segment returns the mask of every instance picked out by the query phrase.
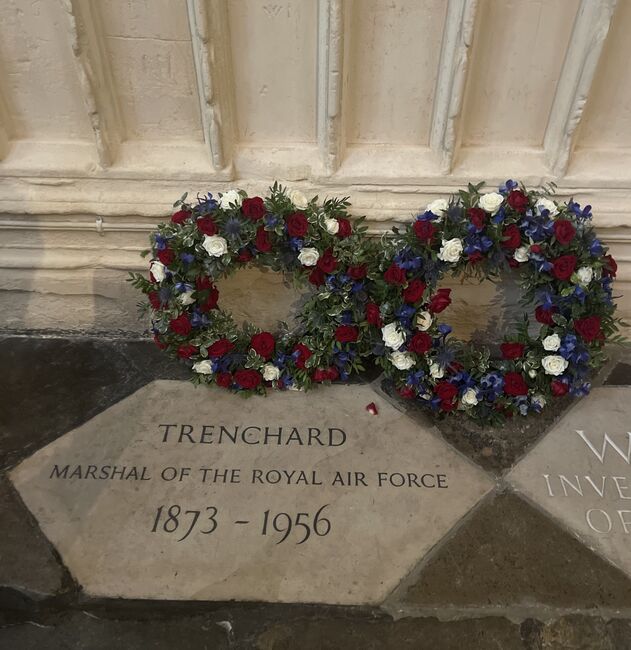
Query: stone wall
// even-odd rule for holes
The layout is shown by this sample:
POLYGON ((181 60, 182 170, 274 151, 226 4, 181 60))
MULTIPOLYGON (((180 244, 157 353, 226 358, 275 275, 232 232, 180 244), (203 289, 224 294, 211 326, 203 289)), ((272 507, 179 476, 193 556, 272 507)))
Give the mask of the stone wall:
MULTIPOLYGON (((390 0, 163 0, 99 3, 89 0, 34 1, 6 0, 0 11, 0 328, 137 329, 134 294, 125 283, 127 273, 144 265, 137 254, 146 246, 149 231, 184 191, 221 191, 236 186, 259 193, 275 178, 311 194, 351 197, 355 214, 365 214, 374 233, 406 220, 433 199, 451 193, 471 180, 486 179, 491 187, 511 176, 532 185, 556 181, 560 198, 572 197, 595 206, 595 224, 619 261, 623 312, 631 314, 631 300, 624 295, 631 278, 631 137, 630 2, 610 0, 390 0)), ((485 327, 472 318, 484 316, 491 286, 457 291, 462 302, 451 311, 464 328, 485 327)), ((247 307, 260 318, 274 317, 287 309, 269 275, 256 281, 264 300, 247 307)), ((250 279, 241 275, 233 281, 250 301, 250 279)))

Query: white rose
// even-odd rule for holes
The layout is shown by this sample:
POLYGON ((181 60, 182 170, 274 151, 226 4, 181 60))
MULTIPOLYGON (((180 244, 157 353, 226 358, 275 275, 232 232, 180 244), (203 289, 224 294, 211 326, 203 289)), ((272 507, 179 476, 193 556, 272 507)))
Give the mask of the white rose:
POLYGON ((431 212, 438 217, 442 217, 449 206, 447 199, 437 199, 427 205, 426 210, 431 212))
POLYGON ((558 334, 553 334, 544 338, 542 342, 543 347, 547 351, 557 351, 561 344, 561 340, 558 334))
POLYGON ((381 329, 383 340, 386 346, 396 350, 403 345, 405 339, 403 332, 398 328, 398 323, 394 322, 386 325, 381 329))
POLYGON ((205 360, 197 362, 193 365, 193 371, 199 374, 203 374, 207 375, 212 374, 212 362, 209 360, 205 360))
POLYGON ((565 371, 568 366, 568 361, 559 355, 547 355, 542 360, 542 365, 546 373, 547 374, 556 376, 560 375, 565 371))
POLYGON ((324 221, 325 229, 326 227, 327 232, 334 235, 338 233, 339 229, 339 220, 332 218, 326 218, 324 221))
POLYGON ((490 192, 482 195, 479 200, 478 204, 482 209, 491 214, 495 214, 499 209, 504 199, 502 195, 496 192, 490 192))
POLYGON ((518 262, 522 263, 528 261, 529 257, 529 246, 521 246, 516 249, 513 258, 518 262))
POLYGON ((402 370, 407 370, 411 368, 414 364, 414 359, 409 353, 396 351, 390 354, 390 359, 393 364, 397 369, 402 370))
POLYGON ((585 286, 589 285, 593 278, 593 268, 584 266, 579 268, 576 272, 577 277, 580 285, 585 286))
POLYGON ((552 200, 545 198, 541 198, 537 201, 536 206, 540 213, 545 209, 549 211, 549 216, 552 217, 558 214, 558 208, 552 200))
POLYGON ((192 298, 194 291, 193 290, 189 290, 180 294, 178 298, 182 305, 186 306, 191 304, 196 301, 192 298))
POLYGON ((540 407, 538 408, 542 408, 546 405, 546 401, 543 395, 536 395, 532 397, 532 401, 533 405, 540 407))
POLYGON ((230 190, 222 195, 219 201, 219 204, 222 209, 230 209, 232 204, 240 207, 242 203, 242 197, 240 193, 236 190, 230 190))
POLYGON ((271 363, 266 363, 263 367, 263 377, 265 381, 272 381, 278 379, 280 376, 280 369, 271 363))
POLYGON ((228 252, 227 240, 218 235, 213 235, 211 236, 204 236, 203 246, 210 256, 216 257, 220 257, 228 252))
POLYGON ((301 209, 305 209, 308 205, 308 201, 305 195, 300 191, 295 189, 290 192, 288 196, 291 201, 296 208, 301 209))
POLYGON ((438 379, 442 378, 444 375, 444 368, 435 362, 430 365, 429 371, 431 376, 432 377, 438 379))
POLYGON ((458 261, 462 255, 463 247, 462 242, 459 238, 455 238, 448 240, 443 240, 441 248, 438 254, 438 258, 444 261, 453 263, 458 261))
POLYGON ((150 272, 154 278, 157 282, 161 282, 165 279, 166 275, 166 266, 158 261, 152 261, 150 267, 150 272))
POLYGON ((417 313, 416 318, 416 328, 422 331, 428 330, 432 323, 432 316, 430 312, 426 311, 422 311, 417 313))
POLYGON ((474 406, 478 404, 478 399, 477 392, 472 388, 468 388, 463 395, 461 399, 463 405, 468 406, 474 406))
POLYGON ((315 266, 320 256, 319 252, 314 248, 310 247, 306 247, 301 249, 298 257, 299 262, 303 265, 308 267, 315 266))

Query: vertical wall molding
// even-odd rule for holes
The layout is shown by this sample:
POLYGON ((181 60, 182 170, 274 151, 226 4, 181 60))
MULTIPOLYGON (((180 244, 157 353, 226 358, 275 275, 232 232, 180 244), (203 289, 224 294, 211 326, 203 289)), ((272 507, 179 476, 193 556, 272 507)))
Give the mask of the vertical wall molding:
POLYGON ((326 175, 332 175, 339 167, 343 146, 342 108, 344 50, 344 0, 318 0, 318 48, 317 103, 317 135, 323 168, 326 175))
POLYGON ((192 44, 197 86, 204 137, 207 146, 214 171, 232 168, 232 150, 235 134, 235 116, 232 83, 233 79, 231 59, 228 12, 225 0, 187 0, 188 15, 192 44))
POLYGON ((4 89, 0 89, 0 160, 4 159, 9 150, 10 136, 11 132, 10 125, 11 122, 8 110, 3 97, 4 89))
POLYGON ((592 83, 610 26, 617 0, 582 0, 576 16, 572 33, 545 133, 543 146, 550 172, 557 177, 564 176, 568 167, 576 132, 581 120, 592 83))
POLYGON ((109 62, 105 47, 101 23, 98 13, 98 5, 92 4, 90 0, 61 0, 68 17, 70 42, 84 102, 90 119, 100 164, 104 167, 112 165, 116 158, 119 146, 124 137, 124 128, 109 62))
POLYGON ((449 0, 447 9, 438 70, 430 135, 430 148, 438 157, 441 173, 450 173, 453 165, 455 153, 457 120, 462 109, 466 78, 478 0, 449 0))

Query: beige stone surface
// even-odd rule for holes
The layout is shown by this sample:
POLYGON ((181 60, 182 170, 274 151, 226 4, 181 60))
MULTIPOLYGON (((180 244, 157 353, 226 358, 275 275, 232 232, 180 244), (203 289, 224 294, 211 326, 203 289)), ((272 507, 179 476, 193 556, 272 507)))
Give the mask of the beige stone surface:
POLYGON ((627 387, 601 387, 594 390, 558 421, 546 436, 508 475, 508 481, 520 492, 552 515, 587 545, 631 576, 631 425, 631 389, 627 387))
POLYGON ((493 485, 489 477, 446 444, 433 430, 419 425, 379 397, 368 385, 323 387, 310 393, 288 392, 246 400, 226 392, 195 387, 186 382, 155 381, 34 454, 11 472, 11 480, 78 582, 92 595, 130 598, 315 602, 350 604, 379 603, 415 565, 493 485), (180 506, 179 524, 168 518, 168 507, 180 506), (380 414, 372 417, 364 407, 375 400, 380 414), (282 427, 282 439, 269 435, 264 445, 265 426, 270 435, 282 427), (289 519, 293 529, 282 542, 289 519), (99 478, 111 474, 114 465, 119 473, 113 478, 99 478))

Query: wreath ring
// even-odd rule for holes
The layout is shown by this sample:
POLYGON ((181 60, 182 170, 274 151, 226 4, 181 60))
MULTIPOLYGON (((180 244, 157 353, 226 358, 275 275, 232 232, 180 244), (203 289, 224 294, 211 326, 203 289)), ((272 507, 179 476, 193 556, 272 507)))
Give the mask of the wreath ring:
POLYGON ((435 200, 404 229, 383 241, 384 254, 373 294, 372 338, 377 361, 402 397, 413 400, 439 414, 460 411, 479 421, 493 422, 517 414, 537 413, 556 398, 566 395, 581 396, 590 391, 590 373, 605 363, 603 344, 623 340, 615 334, 622 321, 616 318, 611 284, 618 268, 591 226, 591 206, 582 207, 572 200, 562 205, 549 198, 555 187, 529 191, 510 179, 495 192, 481 193, 482 184, 472 185, 448 199, 435 200), (473 275, 481 280, 499 277, 509 266, 521 271, 522 304, 534 307, 535 322, 531 327, 527 314, 500 346, 499 355, 448 336, 453 329, 438 316, 451 302, 450 289, 436 288, 446 273, 473 275))
POLYGON ((141 309, 150 311, 155 342, 162 349, 191 363, 194 382, 212 384, 247 394, 265 393, 266 388, 289 389, 308 389, 312 384, 347 379, 351 374, 363 370, 362 360, 370 351, 365 309, 369 292, 368 261, 375 258, 375 247, 366 236, 361 219, 349 221, 347 199, 329 199, 320 205, 315 197, 309 202, 300 191, 288 192, 276 183, 266 197, 248 197, 243 190, 231 190, 215 197, 210 194, 198 198, 196 203, 186 202, 187 194, 173 204, 177 211, 151 235, 151 257, 149 277, 132 273, 131 282, 149 298, 141 309), (283 322, 278 333, 261 331, 250 323, 239 329, 230 314, 219 308, 219 292, 215 282, 249 265, 286 273, 298 284, 310 284, 313 289, 302 308, 299 328, 291 331, 283 322))

